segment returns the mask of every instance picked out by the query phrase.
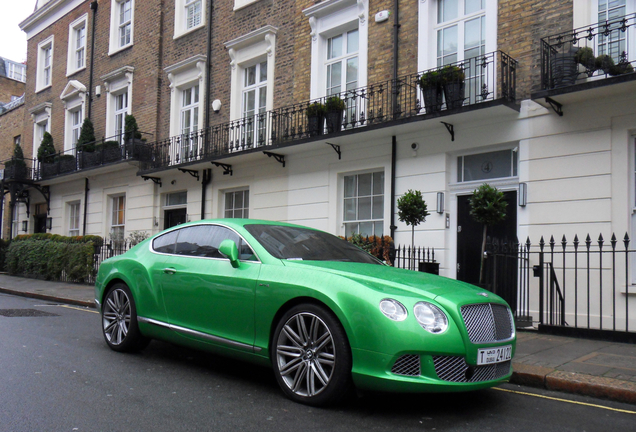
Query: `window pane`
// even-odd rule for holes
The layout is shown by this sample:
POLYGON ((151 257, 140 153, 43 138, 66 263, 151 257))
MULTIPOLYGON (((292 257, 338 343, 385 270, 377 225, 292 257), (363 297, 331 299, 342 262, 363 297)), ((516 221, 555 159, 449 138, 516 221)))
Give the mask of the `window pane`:
POLYGON ((358 224, 356 223, 352 223, 348 224, 345 224, 345 237, 349 238, 350 237, 354 234, 356 234, 358 229, 358 224))
POLYGON ((344 197, 346 198, 355 196, 355 184, 356 176, 345 176, 344 179, 344 197))
POLYGON ((374 195, 383 194, 384 192, 384 172, 373 173, 373 193, 374 195))
POLYGON ((374 223, 372 222, 361 222, 359 225, 359 232, 362 236, 366 237, 367 236, 371 236, 374 234, 373 231, 374 223))
POLYGON ((509 177, 513 174, 511 150, 504 150, 480 154, 464 156, 463 173, 463 181, 469 181, 490 179, 495 178, 509 177))
POLYGON ((342 67, 342 63, 338 62, 328 66, 327 79, 328 79, 327 86, 328 94, 340 93, 340 88, 342 74, 341 71, 342 67))
POLYGON ((328 40, 328 54, 327 58, 330 59, 342 56, 343 52, 342 46, 343 42, 343 38, 341 34, 328 40))
POLYGON ((254 85, 256 82, 256 66, 252 66, 245 69, 245 84, 243 85, 247 86, 254 85))
POLYGON ((380 237, 381 237, 384 235, 383 228, 383 222, 375 222, 374 225, 374 235, 380 237))
POLYGON ((362 174, 358 176, 358 196, 370 196, 371 192, 372 174, 362 174))
POLYGON ((346 83, 346 89, 349 90, 357 88, 358 66, 358 58, 347 59, 346 83))
POLYGON ((484 0, 465 0, 465 14, 470 14, 478 11, 484 8, 484 0))
POLYGON ((358 220, 367 220, 371 219, 371 197, 358 198, 358 220))
POLYGON ((457 18, 458 14, 458 0, 438 0, 438 23, 445 22, 457 18))
POLYGON ((359 45, 359 33, 357 29, 351 31, 347 33, 347 53, 354 53, 358 51, 359 45))
POLYGON ((260 68, 260 77, 259 82, 263 82, 267 80, 267 61, 260 63, 259 70, 260 68))
POLYGON ((345 199, 344 202, 344 220, 347 221, 356 220, 356 201, 355 197, 350 199, 345 199))
POLYGON ((465 49, 476 47, 484 43, 484 42, 481 38, 482 33, 481 28, 481 17, 465 22, 465 38, 464 45, 465 49))
POLYGON ((378 196, 373 198, 372 219, 383 219, 384 200, 383 196, 378 196))

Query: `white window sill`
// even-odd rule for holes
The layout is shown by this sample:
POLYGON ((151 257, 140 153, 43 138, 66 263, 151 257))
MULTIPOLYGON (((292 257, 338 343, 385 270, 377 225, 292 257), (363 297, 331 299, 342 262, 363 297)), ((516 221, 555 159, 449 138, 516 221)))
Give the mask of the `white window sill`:
POLYGON ((111 56, 116 54, 129 48, 133 46, 133 43, 111 50, 109 50, 108 55, 111 56))
POLYGON ((205 27, 205 22, 202 22, 202 23, 196 26, 186 30, 175 31, 175 35, 173 36, 173 40, 174 40, 178 39, 195 31, 205 27))
POLYGON ((67 78, 73 75, 86 69, 86 66, 83 67, 75 70, 67 71, 66 78, 67 76, 67 78))
POLYGON ((48 85, 40 88, 36 88, 35 93, 39 93, 39 92, 43 91, 52 87, 52 84, 50 84, 48 85))
POLYGON ((242 9, 250 5, 259 1, 260 0, 235 0, 234 4, 233 11, 237 11, 242 9))

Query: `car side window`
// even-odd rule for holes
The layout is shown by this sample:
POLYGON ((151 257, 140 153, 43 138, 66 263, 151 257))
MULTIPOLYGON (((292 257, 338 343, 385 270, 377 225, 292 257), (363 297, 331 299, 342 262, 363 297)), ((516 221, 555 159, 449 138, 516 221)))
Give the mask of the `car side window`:
POLYGON ((174 253, 176 240, 178 234, 178 230, 175 230, 160 236, 154 239, 152 245, 154 251, 161 253, 174 253))
POLYGON ((255 260, 254 254, 251 248, 233 231, 224 227, 212 225, 200 225, 184 228, 179 230, 179 235, 177 239, 175 253, 179 255, 183 255, 214 258, 225 258, 218 249, 222 241, 226 239, 231 239, 236 243, 239 249, 239 259, 244 260, 255 260))

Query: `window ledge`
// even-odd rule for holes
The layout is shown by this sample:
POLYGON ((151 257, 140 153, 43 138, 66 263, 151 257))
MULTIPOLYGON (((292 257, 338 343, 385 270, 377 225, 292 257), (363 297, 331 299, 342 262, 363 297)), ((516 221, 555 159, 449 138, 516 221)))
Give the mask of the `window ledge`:
POLYGON ((52 87, 52 84, 50 84, 48 85, 40 88, 36 88, 35 93, 38 93, 43 91, 52 87))
POLYGON ((193 27, 189 29, 177 32, 176 31, 174 37, 173 35, 173 40, 179 39, 180 38, 189 34, 205 27, 205 22, 203 22, 197 26, 193 27))
POLYGON ((111 56, 120 53, 120 52, 132 47, 135 44, 131 43, 130 44, 123 46, 113 50, 109 50, 108 55, 111 56))
POLYGON ((67 78, 73 75, 78 73, 79 72, 86 70, 86 66, 83 67, 75 70, 67 71, 66 78, 67 76, 67 78))
POLYGON ((237 11, 245 8, 250 5, 259 1, 261 0, 235 0, 234 3, 233 11, 237 11))

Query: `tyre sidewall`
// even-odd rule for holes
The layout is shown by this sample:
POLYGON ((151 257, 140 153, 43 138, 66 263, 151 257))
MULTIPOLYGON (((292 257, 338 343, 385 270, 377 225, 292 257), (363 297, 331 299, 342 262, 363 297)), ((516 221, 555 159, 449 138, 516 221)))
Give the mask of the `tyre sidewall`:
POLYGON ((128 286, 122 283, 117 283, 110 288, 104 298, 108 299, 112 292, 116 290, 122 290, 127 295, 130 305, 130 321, 127 335, 125 336, 123 341, 119 344, 114 344, 110 341, 108 339, 104 330, 103 315, 104 308, 102 308, 102 332, 105 340, 109 347, 115 351, 122 352, 132 352, 140 350, 147 345, 147 340, 142 335, 138 326, 136 306, 133 296, 128 286))

